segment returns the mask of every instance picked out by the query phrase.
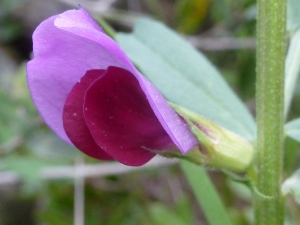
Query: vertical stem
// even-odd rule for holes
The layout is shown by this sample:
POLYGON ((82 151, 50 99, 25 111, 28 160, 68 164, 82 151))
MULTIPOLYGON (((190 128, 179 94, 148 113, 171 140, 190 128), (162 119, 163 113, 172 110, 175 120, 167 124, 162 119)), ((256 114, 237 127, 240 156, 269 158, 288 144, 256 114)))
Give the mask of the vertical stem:
POLYGON ((284 75, 285 51, 286 4, 286 0, 258 0, 257 37, 257 108, 257 117, 258 133, 256 167, 258 174, 256 183, 257 189, 254 200, 255 210, 255 225, 279 225, 283 224, 283 200, 280 189, 283 159, 283 107, 284 75))

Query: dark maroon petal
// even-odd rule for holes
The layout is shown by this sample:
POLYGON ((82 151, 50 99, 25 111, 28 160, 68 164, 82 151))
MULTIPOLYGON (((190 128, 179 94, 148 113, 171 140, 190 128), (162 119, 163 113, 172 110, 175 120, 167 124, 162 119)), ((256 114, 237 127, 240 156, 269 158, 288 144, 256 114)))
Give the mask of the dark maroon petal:
POLYGON ((75 146, 83 152, 88 155, 95 158, 104 160, 113 159, 113 158, 99 147, 94 140, 87 126, 85 121, 83 112, 84 96, 86 91, 90 84, 102 75, 106 70, 89 70, 81 80, 76 83, 68 95, 64 106, 63 113, 63 125, 67 135, 75 146))
POLYGON ((109 154, 118 161, 124 164, 134 166, 138 166, 143 164, 150 160, 155 155, 151 150, 158 151, 174 145, 173 141, 170 138, 155 115, 149 103, 136 78, 131 73, 124 69, 116 67, 109 67, 104 74, 93 83, 88 89, 85 96, 84 107, 85 120, 96 143, 109 154))

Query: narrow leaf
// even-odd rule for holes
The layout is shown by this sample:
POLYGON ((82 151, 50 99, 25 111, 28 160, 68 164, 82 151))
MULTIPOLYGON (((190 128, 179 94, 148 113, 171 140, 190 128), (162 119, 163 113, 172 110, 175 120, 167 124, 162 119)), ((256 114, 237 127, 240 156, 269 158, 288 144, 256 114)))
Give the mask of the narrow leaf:
POLYGON ((287 9, 287 30, 291 31, 295 30, 299 27, 300 23, 300 0, 288 0, 287 9))
POLYGON ((294 91, 296 87, 297 81, 300 71, 300 29, 298 29, 293 35, 289 46, 288 53, 286 58, 285 73, 285 91, 284 95, 285 99, 284 104, 285 102, 284 109, 284 113, 285 117, 287 116, 290 106, 294 91))
POLYGON ((181 166, 186 177, 189 182, 204 213, 209 224, 212 225, 232 225, 232 223, 227 212, 216 191, 216 190, 209 177, 203 168, 182 160, 181 162, 181 166))

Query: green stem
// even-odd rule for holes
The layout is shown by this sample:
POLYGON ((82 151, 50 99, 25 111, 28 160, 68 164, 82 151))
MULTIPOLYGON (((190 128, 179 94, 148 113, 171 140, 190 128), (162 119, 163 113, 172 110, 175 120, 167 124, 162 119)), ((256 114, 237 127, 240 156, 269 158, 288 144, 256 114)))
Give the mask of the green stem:
POLYGON ((255 181, 257 191, 254 198, 255 212, 255 225, 279 225, 283 224, 283 200, 280 189, 283 159, 283 106, 284 74, 285 52, 286 0, 258 0, 257 37, 257 113, 258 136, 257 145, 257 156, 255 164, 258 173, 256 183, 255 181))

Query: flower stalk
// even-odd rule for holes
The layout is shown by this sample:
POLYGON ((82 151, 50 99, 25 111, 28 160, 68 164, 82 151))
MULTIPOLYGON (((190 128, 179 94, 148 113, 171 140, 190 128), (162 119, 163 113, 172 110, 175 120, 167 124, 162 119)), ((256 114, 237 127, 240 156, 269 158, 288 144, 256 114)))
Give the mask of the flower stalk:
POLYGON ((283 107, 284 75, 285 49, 286 45, 285 41, 286 19, 286 0, 257 0, 258 7, 257 30, 257 94, 256 98, 257 104, 257 118, 258 134, 255 167, 257 171, 257 179, 254 183, 258 191, 254 193, 255 221, 255 225, 279 225, 283 224, 283 198, 280 190, 283 162, 283 107))

